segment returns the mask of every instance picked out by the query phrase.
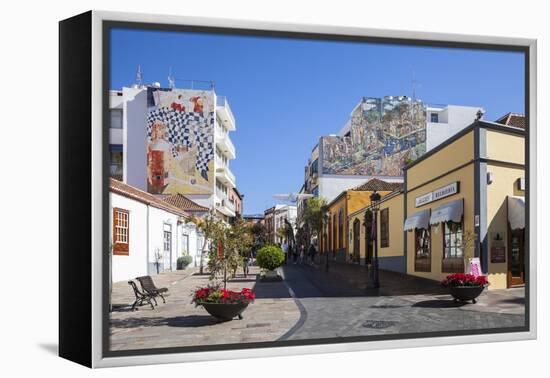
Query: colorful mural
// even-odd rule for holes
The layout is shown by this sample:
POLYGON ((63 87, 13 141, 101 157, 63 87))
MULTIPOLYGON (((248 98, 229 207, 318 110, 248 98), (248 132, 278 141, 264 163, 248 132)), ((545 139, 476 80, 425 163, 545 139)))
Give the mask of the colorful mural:
POLYGON ((214 186, 214 97, 212 91, 188 90, 169 90, 157 88, 148 88, 147 149, 147 165, 148 191, 153 193, 212 194, 214 186))
POLYGON ((405 96, 399 97, 388 96, 383 98, 364 97, 352 113, 345 136, 325 136, 321 138, 322 150, 322 174, 353 175, 401 176, 404 165, 416 159, 426 152, 426 110, 424 105, 405 96))

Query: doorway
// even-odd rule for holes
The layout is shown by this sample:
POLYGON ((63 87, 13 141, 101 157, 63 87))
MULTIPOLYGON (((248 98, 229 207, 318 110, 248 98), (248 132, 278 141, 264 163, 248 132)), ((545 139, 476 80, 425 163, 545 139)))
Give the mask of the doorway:
POLYGON ((353 262, 359 262, 360 260, 360 220, 356 218, 353 224, 353 262))
POLYGON ((164 224, 163 247, 163 270, 166 271, 172 270, 172 264, 171 266, 172 258, 172 237, 171 226, 164 224))
POLYGON ((508 247, 508 287, 512 286, 521 285, 525 283, 525 233, 524 229, 509 230, 508 247))

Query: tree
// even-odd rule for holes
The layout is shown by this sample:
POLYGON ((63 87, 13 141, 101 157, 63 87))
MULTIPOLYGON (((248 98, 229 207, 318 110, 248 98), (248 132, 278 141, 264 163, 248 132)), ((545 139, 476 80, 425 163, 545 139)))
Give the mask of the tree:
POLYGON ((323 210, 326 205, 326 200, 321 197, 312 197, 307 200, 306 205, 304 212, 303 219, 307 230, 310 234, 310 238, 313 236, 319 237, 321 233, 322 229, 323 215, 323 210))
POLYGON ((225 289, 227 286, 228 272, 233 272, 234 277, 236 270, 244 264, 243 254, 247 252, 252 245, 252 237, 244 221, 240 220, 236 220, 232 225, 228 225, 222 222, 214 222, 212 229, 212 234, 213 248, 210 248, 208 266, 210 273, 210 279, 215 280, 221 277, 225 289))
MULTIPOLYGON (((203 244, 201 248, 200 261, 200 274, 203 274, 204 270, 204 266, 203 259, 204 255, 208 252, 207 248, 208 244, 211 240, 217 227, 218 222, 215 216, 214 210, 212 208, 205 217, 201 219, 194 217, 190 220, 197 225, 197 227, 202 234, 204 239, 203 244)), ((213 249, 211 244, 209 250, 213 249)))
POLYGON ((265 225, 262 223, 255 223, 250 227, 250 231, 254 239, 254 241, 257 245, 261 245, 265 244, 267 237, 267 231, 265 225))
POLYGON ((462 240, 456 243, 460 245, 463 251, 464 267, 466 268, 470 258, 474 256, 475 245, 477 238, 477 234, 470 230, 468 230, 463 232, 462 236, 462 240))

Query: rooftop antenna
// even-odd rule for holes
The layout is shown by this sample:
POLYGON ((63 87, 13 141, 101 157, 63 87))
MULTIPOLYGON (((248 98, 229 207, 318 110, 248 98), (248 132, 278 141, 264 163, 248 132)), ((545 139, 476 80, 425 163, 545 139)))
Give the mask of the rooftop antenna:
POLYGON ((174 89, 175 87, 175 79, 172 75, 172 71, 170 66, 169 71, 168 78, 169 87, 170 89, 174 89))
POLYGON ((140 86, 141 86, 142 82, 143 76, 140 65, 139 64, 136 73, 136 84, 140 86))
POLYGON ((416 100, 416 91, 417 85, 420 83, 416 79, 415 71, 413 70, 411 83, 412 85, 412 96, 413 104, 416 100))

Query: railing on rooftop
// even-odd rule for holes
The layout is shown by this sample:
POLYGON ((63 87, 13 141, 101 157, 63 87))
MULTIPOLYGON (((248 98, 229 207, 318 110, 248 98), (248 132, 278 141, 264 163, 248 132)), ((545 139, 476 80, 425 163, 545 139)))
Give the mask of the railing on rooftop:
POLYGON ((216 103, 217 107, 224 107, 228 115, 231 120, 232 124, 235 125, 235 119, 228 102, 226 96, 217 96, 216 103))

